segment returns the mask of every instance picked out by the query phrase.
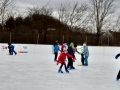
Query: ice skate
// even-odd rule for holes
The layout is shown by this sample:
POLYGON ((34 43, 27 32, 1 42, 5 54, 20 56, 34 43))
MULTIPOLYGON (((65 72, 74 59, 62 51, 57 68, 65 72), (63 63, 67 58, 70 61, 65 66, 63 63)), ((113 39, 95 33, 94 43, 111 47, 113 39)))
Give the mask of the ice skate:
POLYGON ((71 67, 67 70, 74 70, 75 68, 76 67, 71 67))
POLYGON ((84 66, 88 66, 88 64, 84 64, 84 66))
POLYGON ((63 73, 63 71, 59 69, 58 72, 59 73, 63 73))
POLYGON ((116 81, 120 80, 118 79, 120 78, 116 78, 116 81))
POLYGON ((66 73, 69 73, 68 69, 67 71, 66 69, 66 73))

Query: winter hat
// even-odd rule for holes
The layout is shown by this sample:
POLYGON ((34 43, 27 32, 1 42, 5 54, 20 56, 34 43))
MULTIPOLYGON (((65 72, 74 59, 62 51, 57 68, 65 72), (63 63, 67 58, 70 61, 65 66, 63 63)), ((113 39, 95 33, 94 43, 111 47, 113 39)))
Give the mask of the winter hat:
POLYGON ((73 46, 75 44, 72 42, 71 41, 70 46, 73 46))

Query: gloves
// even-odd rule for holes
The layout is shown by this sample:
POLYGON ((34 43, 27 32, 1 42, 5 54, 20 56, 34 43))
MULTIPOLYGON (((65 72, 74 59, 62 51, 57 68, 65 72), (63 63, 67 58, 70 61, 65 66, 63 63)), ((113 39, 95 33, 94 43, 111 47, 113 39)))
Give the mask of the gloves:
POLYGON ((76 58, 77 57, 73 57, 72 59, 75 63, 76 58))
POLYGON ((56 65, 59 65, 59 62, 57 62, 56 65))

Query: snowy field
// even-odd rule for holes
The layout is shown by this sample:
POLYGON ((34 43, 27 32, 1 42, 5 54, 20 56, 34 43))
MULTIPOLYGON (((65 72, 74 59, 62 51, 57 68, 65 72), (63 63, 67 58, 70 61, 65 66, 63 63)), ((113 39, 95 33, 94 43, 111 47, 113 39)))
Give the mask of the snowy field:
POLYGON ((0 57, 0 90, 120 90, 120 81, 116 81, 116 77, 118 72, 120 68, 120 58, 117 59, 117 61, 114 57, 116 56, 110 56, 94 55, 90 55, 89 60, 89 66, 79 66, 77 65, 81 63, 80 59, 80 55, 76 54, 77 60, 78 61, 74 62, 75 70, 71 70, 69 74, 66 73, 63 66, 63 74, 60 74, 57 72, 59 67, 54 61, 54 54, 45 54, 47 55, 41 54, 17 54, 16 56, 14 55, 12 56, 4 54, 1 54, 0 57))

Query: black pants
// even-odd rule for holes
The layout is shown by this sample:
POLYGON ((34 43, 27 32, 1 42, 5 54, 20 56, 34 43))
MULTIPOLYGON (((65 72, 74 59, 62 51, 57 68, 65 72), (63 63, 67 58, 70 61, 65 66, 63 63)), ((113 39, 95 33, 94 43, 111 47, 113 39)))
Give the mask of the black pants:
POLYGON ((84 64, 84 54, 81 54, 81 60, 83 66, 84 64))
POLYGON ((54 52, 55 56, 54 60, 57 60, 58 52, 54 52))
POLYGON ((11 51, 11 55, 13 55, 13 52, 16 56, 17 52, 13 50, 11 51))
POLYGON ((68 61, 67 68, 72 67, 73 67, 73 62, 72 58, 69 58, 68 56, 68 61))
POLYGON ((10 48, 9 50, 9 54, 12 55, 11 50, 10 48))
POLYGON ((62 63, 59 69, 61 70, 63 66, 64 65, 65 69, 66 72, 67 69, 66 64, 63 64, 62 63))
POLYGON ((120 79, 120 69, 117 76, 118 79, 120 79))

